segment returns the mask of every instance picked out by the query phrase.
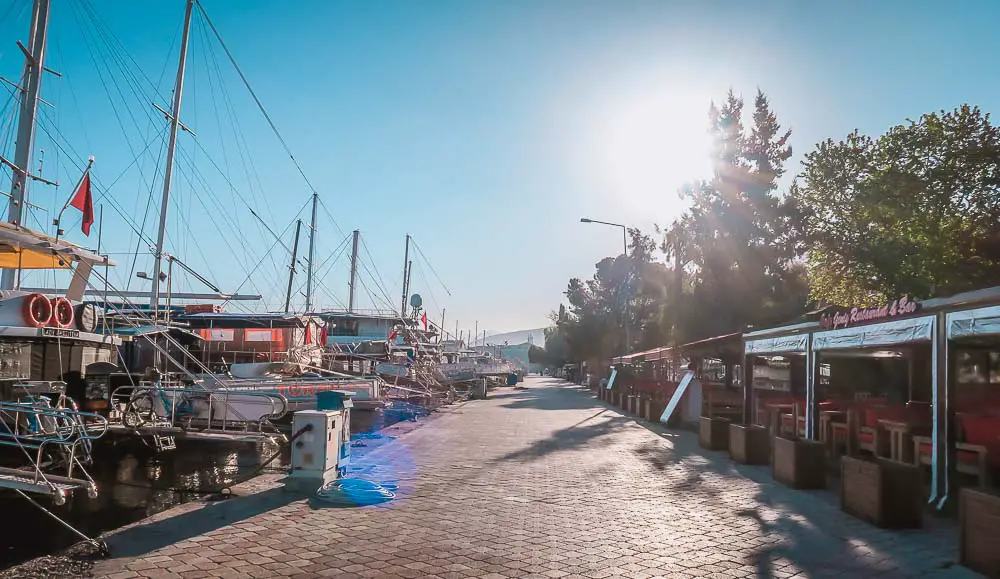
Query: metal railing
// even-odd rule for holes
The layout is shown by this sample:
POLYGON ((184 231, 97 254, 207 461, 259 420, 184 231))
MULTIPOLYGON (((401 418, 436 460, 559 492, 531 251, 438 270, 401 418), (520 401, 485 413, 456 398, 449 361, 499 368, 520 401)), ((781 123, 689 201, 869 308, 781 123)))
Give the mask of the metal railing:
POLYGON ((110 400, 114 415, 126 427, 139 430, 148 427, 176 427, 221 432, 249 432, 253 426, 260 433, 273 421, 284 417, 288 410, 288 401, 284 396, 271 392, 257 392, 244 389, 233 390, 224 388, 210 390, 202 387, 164 385, 159 382, 141 382, 135 386, 122 386, 112 392, 110 400))
POLYGON ((31 465, 32 470, 0 468, 0 487, 6 486, 37 493, 41 487, 55 498, 57 504, 64 504, 68 490, 85 487, 90 497, 95 499, 97 492, 96 484, 87 472, 81 459, 89 460, 92 441, 99 439, 108 431, 109 423, 107 419, 97 414, 59 406, 52 406, 48 397, 32 395, 28 401, 0 402, 0 446, 14 447, 22 450, 31 465), (46 473, 41 468, 46 452, 59 452, 65 461, 66 471, 65 476, 46 473), (82 473, 83 478, 74 478, 75 469, 82 473))

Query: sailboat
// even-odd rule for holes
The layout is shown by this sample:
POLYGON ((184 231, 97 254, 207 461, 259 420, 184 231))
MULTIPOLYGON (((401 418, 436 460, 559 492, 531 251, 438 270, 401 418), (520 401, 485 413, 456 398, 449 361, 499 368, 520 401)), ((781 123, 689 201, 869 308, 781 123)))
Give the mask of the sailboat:
MULTIPOLYGON (((106 257, 66 240, 27 228, 29 184, 51 185, 55 183, 31 172, 36 119, 44 65, 49 7, 49 0, 35 0, 22 80, 17 88, 20 108, 14 160, 0 157, 0 161, 12 174, 7 220, 0 223, 0 368, 0 445, 4 466, 0 467, 0 488, 51 496, 56 504, 64 503, 75 490, 84 488, 89 496, 96 496, 97 487, 84 466, 89 463, 91 444, 107 432, 108 422, 103 416, 80 410, 73 395, 82 396, 90 381, 97 383, 116 357, 120 339, 99 332, 96 307, 83 301, 94 268, 115 265, 106 257), (47 294, 21 289, 22 273, 43 270, 73 272, 68 290, 60 294, 47 294)), ((93 210, 89 187, 89 173, 85 172, 77 187, 83 211, 90 214, 87 231, 92 223, 93 210)))

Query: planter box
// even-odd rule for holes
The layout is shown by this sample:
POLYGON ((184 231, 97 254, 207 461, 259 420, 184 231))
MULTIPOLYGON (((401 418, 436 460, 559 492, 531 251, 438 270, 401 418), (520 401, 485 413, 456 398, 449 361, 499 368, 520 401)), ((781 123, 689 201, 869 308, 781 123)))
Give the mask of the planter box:
POLYGON ((729 424, 729 452, 732 459, 739 463, 751 465, 764 465, 769 463, 771 446, 770 434, 767 428, 760 426, 749 426, 737 424, 729 424))
POLYGON ((652 422, 657 423, 662 415, 667 406, 666 402, 658 400, 650 400, 647 405, 646 419, 652 422))
POLYGON ((772 463, 772 474, 775 480, 796 489, 821 489, 826 487, 825 460, 825 448, 821 443, 813 441, 797 439, 791 439, 778 436, 773 438, 772 463))
POLYGON ((916 466, 880 459, 870 460, 844 456, 841 460, 841 507, 845 512, 883 528, 919 528, 922 524, 922 481, 920 469, 916 466))
POLYGON ((960 548, 960 560, 961 564, 990 578, 1000 579, 1000 514, 1000 495, 972 488, 963 488, 960 493, 959 504, 960 548))
POLYGON ((729 431, 730 421, 723 418, 714 418, 702 416, 700 419, 699 432, 699 443, 701 447, 710 450, 727 450, 729 447, 729 431))

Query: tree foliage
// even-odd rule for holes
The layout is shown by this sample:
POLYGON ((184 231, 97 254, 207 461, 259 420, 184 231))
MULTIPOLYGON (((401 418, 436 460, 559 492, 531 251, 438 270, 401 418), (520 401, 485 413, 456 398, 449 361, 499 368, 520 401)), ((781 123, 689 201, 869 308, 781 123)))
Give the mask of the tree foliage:
POLYGON ((782 127, 763 92, 758 91, 748 113, 742 98, 730 92, 719 106, 711 105, 708 118, 714 168, 711 179, 689 184, 680 192, 688 207, 668 228, 655 230, 661 243, 637 230, 629 230, 630 252, 598 261, 591 279, 571 278, 565 293, 567 304, 552 316, 554 326, 546 335, 546 349, 558 350, 566 361, 603 360, 622 353, 781 323, 803 314, 809 302, 852 306, 868 305, 905 295, 926 298, 1000 284, 1000 131, 979 108, 970 106, 924 115, 873 138, 856 131, 839 141, 825 140, 804 158, 801 174, 786 192, 779 189, 791 154, 790 131, 782 127), (631 343, 624 342, 624 299, 630 299, 631 343))
POLYGON ((656 243, 652 238, 636 229, 628 229, 629 253, 603 259, 595 265, 595 272, 590 279, 573 278, 569 281, 565 294, 569 306, 560 306, 559 313, 551 315, 554 325, 546 334, 546 350, 567 345, 567 359, 571 361, 602 360, 627 350, 655 345, 661 341, 660 318, 669 272, 663 264, 655 261, 656 243), (630 324, 631 344, 625 342, 625 324, 627 318, 630 324), (628 319, 625 313, 628 299, 628 319))
POLYGON ((803 213, 809 251, 807 259, 812 298, 823 302, 848 305, 866 305, 905 295, 927 298, 1000 283, 1000 132, 979 108, 965 105, 957 109, 924 115, 918 120, 891 128, 887 133, 875 139, 855 131, 841 141, 827 140, 806 156, 800 184, 793 188, 792 195, 803 213))
POLYGON ((686 266, 692 274, 692 279, 674 316, 679 340, 685 341, 741 330, 747 326, 779 322, 799 313, 805 305, 807 291, 803 278, 803 270, 795 262, 799 240, 798 213, 794 204, 778 193, 778 184, 792 151, 788 142, 792 132, 782 129, 765 95, 759 90, 755 96, 749 129, 744 124, 744 100, 730 91, 720 108, 712 105, 709 114, 709 128, 713 142, 714 175, 711 179, 684 187, 681 196, 689 202, 689 208, 666 233, 662 247, 669 257, 686 266))

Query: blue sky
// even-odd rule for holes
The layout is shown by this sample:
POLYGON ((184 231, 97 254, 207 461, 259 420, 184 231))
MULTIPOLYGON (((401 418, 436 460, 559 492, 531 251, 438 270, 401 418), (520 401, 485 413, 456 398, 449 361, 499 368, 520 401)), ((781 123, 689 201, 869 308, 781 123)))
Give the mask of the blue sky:
MULTIPOLYGON (((758 86, 767 92, 782 124, 793 129, 793 174, 802 155, 822 138, 841 137, 854 128, 873 133, 925 112, 969 102, 995 111, 1000 88, 992 63, 1000 42, 990 28, 1000 11, 992 2, 732 2, 526 1, 342 2, 326 0, 286 2, 202 0, 210 16, 321 198, 316 264, 325 263, 316 300, 327 308, 347 301, 347 257, 336 254, 349 230, 359 228, 367 248, 359 308, 399 306, 404 234, 412 233, 429 264, 418 258, 411 285, 435 312, 447 307, 446 327, 512 330, 544 325, 571 276, 589 276, 600 257, 620 251, 620 237, 613 229, 579 224, 582 215, 647 228, 669 222, 681 209, 674 191, 686 180, 704 175, 704 116, 711 98, 720 99, 730 87, 750 98, 758 86)), ((59 190, 33 185, 31 200, 53 212, 66 200, 87 156, 93 154, 105 215, 103 245, 120 263, 110 278, 117 287, 128 283, 137 242, 133 227, 154 236, 160 192, 164 121, 148 102, 168 107, 184 1, 53 0, 48 66, 64 74, 43 81, 46 132, 40 130, 37 146, 45 149, 44 174, 59 178, 59 190)), ((294 220, 309 200, 310 189, 282 149, 199 15, 195 17, 182 119, 197 135, 182 134, 166 248, 227 290, 264 293, 268 309, 281 307, 289 254, 274 239, 290 247, 294 220)), ((23 62, 14 41, 26 41, 29 13, 0 0, 0 74, 15 79, 23 62)), ((75 213, 63 219, 69 238, 94 247, 97 237, 82 238, 75 213)), ((150 269, 148 245, 140 243, 136 271, 150 269)), ((51 215, 37 210, 32 226, 50 230, 51 215)), ((10 107, 0 113, 0 139, 8 134, 10 107)), ((196 282, 177 274, 177 288, 200 290, 196 282)))

